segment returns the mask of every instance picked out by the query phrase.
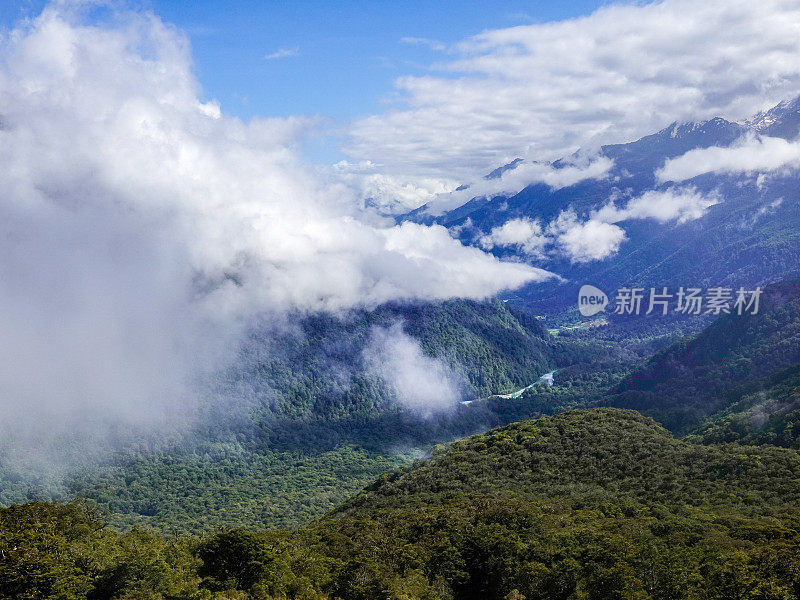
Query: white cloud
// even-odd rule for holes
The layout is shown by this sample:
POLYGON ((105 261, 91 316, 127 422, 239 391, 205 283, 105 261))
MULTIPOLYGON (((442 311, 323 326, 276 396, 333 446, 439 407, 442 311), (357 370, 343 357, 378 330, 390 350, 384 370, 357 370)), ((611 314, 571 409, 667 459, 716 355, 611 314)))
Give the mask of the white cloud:
POLYGON ((283 58, 299 56, 300 52, 298 46, 288 48, 281 48, 274 52, 265 55, 263 60, 273 60, 283 58))
POLYGON ((440 177, 444 175, 468 181, 520 155, 550 160, 599 143, 627 141, 659 129, 675 120, 692 120, 720 115, 734 119, 743 118, 800 92, 800 5, 794 0, 765 0, 756 7, 746 0, 669 0, 648 4, 618 4, 600 9, 589 16, 570 20, 486 31, 452 48, 460 57, 434 66, 431 75, 401 77, 395 82, 403 101, 387 112, 355 121, 346 150, 357 159, 368 159, 391 167, 394 173, 440 177))
POLYGON ((548 227, 546 233, 555 238, 554 242, 561 252, 574 262, 586 262, 608 258, 617 252, 626 238, 625 231, 616 224, 624 221, 642 219, 654 219, 662 223, 673 222, 682 223, 702 217, 708 208, 719 202, 720 198, 715 194, 702 194, 692 187, 679 188, 673 187, 665 190, 649 190, 630 200, 622 207, 617 207, 613 200, 601 208, 592 212, 586 221, 581 222, 573 210, 563 211, 548 227))
POLYGON ((489 178, 483 177, 465 187, 450 192, 437 194, 430 202, 429 213, 439 214, 460 206, 472 198, 491 197, 502 195, 508 196, 516 194, 526 187, 535 183, 544 183, 554 190, 569 186, 587 179, 603 179, 613 166, 613 161, 605 157, 582 157, 581 161, 574 164, 566 164, 557 168, 545 163, 524 161, 502 172, 501 177, 489 178))
POLYGON ((345 183, 352 188, 359 197, 368 201, 385 214, 402 214, 436 200, 437 196, 446 193, 458 185, 454 182, 435 178, 399 178, 382 172, 379 166, 369 161, 354 163, 342 161, 333 166, 333 177, 345 183))
POLYGON ((784 198, 781 197, 776 199, 765 205, 760 207, 752 216, 743 218, 740 223, 740 227, 743 229, 747 229, 751 228, 760 220, 765 216, 774 214, 784 203, 784 198))
POLYGON ((628 220, 652 218, 660 222, 676 221, 682 223, 702 217, 707 209, 720 201, 718 194, 702 194, 692 187, 678 188, 672 187, 665 190, 648 190, 641 195, 631 200, 623 207, 617 207, 612 201, 592 214, 591 219, 609 223, 615 223, 628 220))
POLYGON ((702 217, 707 209, 720 201, 718 194, 702 194, 692 187, 672 187, 665 190, 649 190, 619 206, 612 200, 602 207, 591 212, 588 219, 582 221, 572 208, 563 211, 544 228, 537 220, 526 218, 514 218, 493 229, 477 241, 486 249, 497 247, 512 247, 529 256, 540 259, 550 256, 563 256, 573 262, 589 262, 608 258, 617 252, 626 239, 625 231, 616 223, 640 219, 654 219, 662 223, 673 222, 682 223, 702 217))
POLYGON ((616 253, 624 240, 626 239, 624 230, 616 225, 596 220, 579 221, 574 211, 568 210, 563 212, 548 226, 548 233, 555 238, 555 242, 561 252, 574 262, 587 262, 604 259, 616 253))
POLYGON ((658 181, 683 181, 707 173, 767 173, 782 169, 790 168, 795 169, 800 168, 800 141, 789 141, 779 138, 749 136, 729 148, 713 147, 692 150, 676 158, 667 160, 664 166, 655 173, 658 181))
POLYGON ((496 247, 513 247, 530 256, 541 257, 549 239, 543 233, 542 227, 538 220, 533 220, 529 218, 517 218, 509 220, 501 226, 494 227, 489 234, 480 238, 479 242, 482 247, 489 249, 496 247))
POLYGON ((103 422, 151 425, 165 421, 194 395, 186 383, 232 354, 238 328, 259 314, 296 310, 344 309, 402 298, 442 299, 457 296, 482 297, 544 277, 546 273, 520 264, 503 263, 478 249, 461 246, 442 227, 394 226, 362 212, 352 189, 303 165, 289 148, 315 122, 304 119, 255 119, 247 123, 226 115, 217 103, 200 101, 186 37, 150 14, 118 13, 113 26, 90 25, 82 20, 81 3, 58 2, 7 35, 0 48, 0 309, 4 322, 0 347, 0 422, 5 430, 30 426, 41 433, 80 422, 100 436, 103 422))
POLYGON ((394 392, 401 405, 424 417, 429 417, 439 413, 452 410, 457 407, 468 386, 466 378, 454 370, 442 360, 426 356, 417 341, 404 333, 401 324, 397 323, 389 328, 373 328, 368 346, 364 350, 363 358, 369 371, 384 380, 394 392))

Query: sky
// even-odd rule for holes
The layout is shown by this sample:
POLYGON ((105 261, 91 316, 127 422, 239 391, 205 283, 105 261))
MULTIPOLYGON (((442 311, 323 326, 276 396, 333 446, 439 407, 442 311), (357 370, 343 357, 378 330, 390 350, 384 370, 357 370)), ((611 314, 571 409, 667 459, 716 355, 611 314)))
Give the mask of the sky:
MULTIPOLYGON (((197 0, 135 0, 129 4, 150 10, 188 33, 191 39, 196 73, 208 98, 218 99, 226 112, 244 117, 319 114, 341 121, 376 112, 391 98, 393 79, 402 74, 422 74, 439 54, 427 44, 402 41, 407 38, 427 39, 449 44, 488 29, 555 20, 586 14, 605 2, 583 0, 564 2, 498 0, 458 2, 425 1, 383 2, 321 1, 197 0)), ((7 27, 23 15, 37 14, 45 1, 6 0, 0 4, 0 21, 7 27)))
MULTIPOLYGON (((441 199, 451 205, 462 198, 436 197, 515 159, 553 160, 582 148, 590 151, 605 143, 625 142, 663 128, 675 120, 686 121, 720 116, 739 120, 800 92, 795 64, 800 36, 797 0, 767 0, 758 11, 742 0, 637 2, 580 1, 564 2, 509 1, 461 2, 300 2, 128 0, 59 0, 66 3, 100 4, 151 12, 186 35, 191 46, 192 67, 203 99, 219 101, 223 113, 245 119, 263 117, 318 116, 316 127, 308 131, 298 149, 305 158, 320 164, 342 163, 340 171, 363 183, 363 194, 400 210, 441 199)), ((13 0, 0 4, 0 22, 7 28, 21 17, 38 15, 45 0, 13 0)), ((115 10, 95 10, 100 16, 115 10)))
MULTIPOLYGON (((398 99, 392 81, 400 75, 425 73, 442 54, 438 44, 452 44, 487 29, 563 19, 588 13, 605 3, 598 0, 559 2, 529 1, 437 2, 414 0, 403 2, 299 1, 293 2, 246 0, 134 0, 128 4, 152 11, 187 33, 191 39, 194 69, 205 97, 219 100, 224 112, 247 118, 258 116, 322 115, 331 119, 331 127, 379 111, 398 99)), ((0 23, 7 28, 20 18, 37 14, 45 4, 44 0, 6 0, 0 4, 0 23)), ((304 151, 311 160, 329 163, 344 159, 333 128, 332 137, 311 139, 304 151)))

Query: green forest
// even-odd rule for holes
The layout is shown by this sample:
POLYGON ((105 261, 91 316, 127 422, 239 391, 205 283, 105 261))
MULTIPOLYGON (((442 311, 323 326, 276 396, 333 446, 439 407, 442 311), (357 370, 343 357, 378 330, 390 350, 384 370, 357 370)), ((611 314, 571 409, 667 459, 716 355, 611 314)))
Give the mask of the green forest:
POLYGON ((171 533, 195 533, 223 526, 260 527, 298 525, 333 508, 383 472, 428 451, 431 445, 487 430, 498 425, 579 405, 618 380, 635 358, 620 359, 613 340, 552 338, 540 321, 499 301, 483 303, 459 300, 440 303, 403 303, 340 316, 314 315, 298 318, 299 326, 288 331, 254 330, 236 366, 219 374, 210 386, 216 396, 236 398, 236 405, 248 407, 246 414, 227 412, 228 402, 215 406, 212 399, 188 440, 153 450, 116 451, 104 464, 74 469, 55 484, 32 472, 7 467, 0 470, 0 505, 41 500, 89 499, 100 507, 116 526, 146 525, 171 533), (364 366, 362 356, 374 327, 390 327, 397 323, 431 357, 444 361, 465 378, 464 400, 485 398, 429 419, 401 407, 389 386, 364 366), (513 404, 490 395, 522 388, 554 368, 565 368, 559 377, 570 382, 550 389, 539 386, 513 404))
POLYGON ((346 504, 304 527, 257 532, 225 528, 202 537, 161 537, 138 527, 121 534, 108 527, 93 507, 83 504, 30 503, 0 510, 0 598, 250 599, 520 599, 790 599, 800 593, 800 454, 795 450, 768 446, 704 445, 678 440, 655 422, 632 411, 593 408, 515 424, 437 448, 433 456, 384 475, 346 504))
POLYGON ((695 333, 703 321, 673 323, 617 321, 599 327, 546 329, 543 323, 503 303, 399 304, 342 318, 308 316, 300 333, 255 332, 239 366, 219 376, 216 389, 246 391, 253 407, 247 421, 219 419, 190 445, 118 455, 103 467, 72 471, 59 488, 37 487, 22 473, 2 472, 0 521, 0 597, 4 599, 240 599, 611 599, 787 599, 800 597, 800 404, 800 281, 790 281, 767 288, 759 315, 725 315, 695 333), (358 363, 373 327, 396 324, 420 343, 427 355, 464 369, 470 402, 434 419, 404 411, 387 387, 358 363), (496 395, 532 384, 518 399, 496 395), (535 383, 542 373, 555 370, 554 384, 535 383), (272 345, 269 354, 257 351, 267 337, 272 345))

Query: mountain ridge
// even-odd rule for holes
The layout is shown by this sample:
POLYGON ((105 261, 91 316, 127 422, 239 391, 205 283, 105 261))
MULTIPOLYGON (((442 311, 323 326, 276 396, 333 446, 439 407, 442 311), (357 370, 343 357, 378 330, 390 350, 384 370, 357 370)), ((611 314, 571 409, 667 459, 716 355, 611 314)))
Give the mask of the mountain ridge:
MULTIPOLYGON (((577 261, 565 256, 557 242, 539 256, 526 254, 522 245, 509 244, 487 248, 502 259, 519 260, 559 273, 561 280, 528 285, 504 297, 536 314, 574 314, 574 299, 580 286, 587 281, 609 289, 625 286, 653 287, 676 285, 700 287, 731 284, 749 286, 764 285, 800 274, 800 205, 797 201, 800 184, 796 171, 778 172, 765 179, 746 174, 704 173, 677 186, 700 196, 715 197, 703 213, 685 221, 669 220, 662 223, 652 218, 627 219, 614 224, 623 228, 625 236, 616 252, 604 258, 577 261)), ((579 223, 614 199, 636 198, 649 191, 668 192, 677 184, 657 181, 656 172, 666 161, 696 149, 730 147, 751 133, 794 139, 800 128, 800 97, 782 103, 748 121, 739 124, 720 117, 694 123, 673 123, 659 131, 631 142, 603 146, 597 154, 615 162, 605 178, 584 180, 555 190, 544 183, 532 183, 515 194, 473 198, 440 216, 430 216, 421 208, 400 218, 442 224, 464 244, 481 245, 493 230, 515 219, 539 221, 544 230, 561 215, 572 210, 579 223)), ((557 170, 571 164, 574 158, 568 157, 552 163, 557 170)), ((518 167, 523 163, 516 161, 499 169, 518 167)))

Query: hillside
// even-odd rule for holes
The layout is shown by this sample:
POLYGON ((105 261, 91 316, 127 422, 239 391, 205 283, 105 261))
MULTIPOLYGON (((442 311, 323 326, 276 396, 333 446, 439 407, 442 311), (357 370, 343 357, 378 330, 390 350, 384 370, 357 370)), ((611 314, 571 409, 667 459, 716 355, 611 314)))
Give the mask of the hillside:
POLYGON ((714 442, 770 443, 796 447, 796 392, 792 377, 799 359, 800 281, 790 281, 767 288, 758 316, 725 315, 699 334, 684 338, 658 353, 642 367, 629 371, 653 345, 674 337, 680 329, 666 323, 655 337, 626 322, 591 330, 567 330, 551 336, 539 321, 504 303, 449 302, 438 304, 399 304, 342 316, 306 316, 297 326, 276 336, 274 330, 254 332, 239 364, 215 382, 220 393, 247 399, 247 413, 216 413, 186 444, 150 452, 119 453, 107 464, 69 474, 62 488, 53 490, 26 473, 6 470, 0 481, 0 500, 7 504, 37 499, 85 497, 97 502, 120 527, 143 523, 168 532, 207 531, 219 526, 289 526, 305 523, 349 498, 381 472, 404 463, 430 446, 510 422, 596 404, 639 409, 676 432, 687 433, 697 427, 695 439, 714 442), (556 386, 535 386, 513 402, 499 398, 459 405, 436 416, 423 416, 403 408, 390 385, 368 369, 361 359, 375 329, 396 332, 398 323, 402 334, 418 342, 425 356, 442 361, 464 376, 466 399, 523 387, 556 367, 556 386))
MULTIPOLYGON (((254 407, 252 419, 257 425, 259 439, 269 445, 300 445, 307 448, 310 440, 318 440, 324 450, 346 441, 368 442, 375 446, 397 443, 415 443, 429 434, 425 433, 396 436, 401 430, 385 431, 384 420, 409 419, 397 411, 404 406, 395 388, 370 366, 367 356, 373 349, 376 331, 391 342, 403 337, 418 343, 422 353, 414 365, 423 371, 436 368, 432 359, 445 363, 465 387, 453 392, 461 397, 452 400, 469 399, 523 386, 535 380, 559 359, 542 324, 528 314, 498 301, 484 303, 460 300, 438 303, 406 303, 385 305, 371 311, 355 311, 342 315, 318 314, 300 317, 288 332, 271 330, 255 332, 238 366, 223 375, 219 383, 222 394, 251 397, 254 407), (314 436, 306 436, 305 426, 319 429, 314 436)), ((380 356, 378 360, 407 361, 408 355, 380 356)), ((424 397, 427 390, 413 390, 424 397)))
POLYGON ((221 375, 216 384, 222 396, 236 395, 249 401, 247 413, 218 414, 185 445, 158 451, 121 453, 104 466, 71 473, 57 494, 25 475, 7 471, 0 483, 0 499, 7 504, 34 499, 84 497, 97 501, 117 525, 147 524, 169 532, 203 531, 220 526, 290 526, 304 523, 346 500, 380 473, 409 460, 430 446, 510 422, 593 405, 609 405, 643 411, 676 432, 686 433, 702 424, 697 440, 796 445, 790 374, 799 361, 800 281, 789 281, 766 289, 758 316, 724 316, 700 333, 679 340, 631 372, 640 359, 681 331, 679 325, 666 323, 647 333, 630 320, 595 329, 565 330, 551 336, 539 321, 504 303, 451 302, 399 304, 341 316, 311 315, 298 320, 299 326, 276 335, 275 330, 255 331, 237 367, 221 375), (470 399, 526 386, 556 367, 555 386, 535 386, 513 401, 497 398, 454 406, 441 414, 425 416, 404 408, 389 384, 367 368, 362 358, 376 328, 416 340, 425 356, 443 361, 468 381, 463 398, 470 399), (755 411, 763 417, 760 428, 753 429, 755 411))
POLYGON ((578 503, 597 502, 609 497, 622 496, 646 504, 673 506, 730 504, 752 514, 771 513, 775 506, 791 506, 800 496, 800 455, 771 447, 703 446, 675 439, 669 431, 635 411, 602 408, 567 412, 533 421, 519 422, 447 445, 430 459, 384 477, 339 511, 338 515, 352 515, 385 508, 398 508, 419 503, 434 504, 458 497, 511 494, 521 497, 556 497, 578 503), (760 497, 761 504, 750 506, 749 495, 760 497))
POLYGON ((699 425, 701 420, 740 402, 755 405, 757 394, 770 394, 773 387, 786 385, 785 381, 795 373, 800 360, 800 280, 796 279, 765 287, 759 314, 724 315, 698 334, 684 338, 654 355, 646 364, 621 382, 606 404, 638 410, 653 417, 672 430, 685 433, 699 425))
MULTIPOLYGON (((150 525, 162 531, 179 532, 210 530, 220 526, 270 526, 299 524, 332 509, 387 469, 407 461, 426 446, 481 431, 519 417, 504 404, 478 403, 467 406, 458 402, 525 386, 556 366, 601 355, 591 343, 554 343, 539 321, 499 301, 487 303, 452 301, 441 303, 403 303, 339 315, 300 315, 290 327, 270 325, 254 330, 236 365, 219 375, 196 426, 178 442, 147 448, 120 449, 101 465, 81 465, 65 474, 44 478, 40 472, 8 464, 0 470, 0 504, 6 505, 33 500, 88 498, 98 503, 119 526, 150 525), (441 413, 426 416, 404 406, 396 389, 365 361, 376 330, 419 347, 419 355, 412 355, 414 368, 434 370, 446 364, 462 383, 441 413)), ((423 372, 411 385, 423 388, 428 384, 423 372)), ((522 414, 526 417, 541 412, 534 406, 522 414)), ((423 398, 435 400, 426 389, 418 390, 423 398)))
POLYGON ((27 505, 0 510, 0 598, 17 598, 33 589, 43 590, 42 598, 132 597, 165 598, 285 598, 363 600, 383 598, 432 600, 571 599, 792 599, 800 593, 800 513, 800 456, 795 450, 735 445, 703 446, 677 440, 654 422, 631 411, 598 409, 569 412, 536 421, 517 423, 440 448, 431 458, 382 477, 355 499, 317 523, 301 529, 254 533, 238 530, 222 531, 201 540, 175 539, 167 543, 141 531, 115 535, 79 506, 27 505))
POLYGON ((759 445, 770 444, 785 447, 800 448, 800 369, 793 367, 777 374, 764 385, 764 389, 746 395, 726 409, 704 420, 687 438, 707 444, 734 442, 759 445))

